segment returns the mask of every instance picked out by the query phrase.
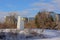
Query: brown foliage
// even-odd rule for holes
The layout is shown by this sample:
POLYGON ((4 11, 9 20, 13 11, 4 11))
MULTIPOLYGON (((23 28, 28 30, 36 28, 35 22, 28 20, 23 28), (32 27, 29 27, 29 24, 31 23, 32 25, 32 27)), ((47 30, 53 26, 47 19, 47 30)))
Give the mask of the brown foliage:
POLYGON ((49 12, 42 11, 44 12, 40 12, 36 15, 35 20, 35 21, 37 28, 42 28, 45 29, 43 28, 54 29, 56 26, 56 24, 53 19, 49 12))
POLYGON ((17 22, 16 15, 14 14, 12 15, 6 16, 5 22, 4 23, 0 23, 0 28, 2 29, 6 29, 9 28, 7 29, 12 28, 17 28, 17 22))
POLYGON ((11 27, 11 29, 16 28, 16 25, 12 24, 9 25, 4 23, 2 24, 1 22, 0 27, 0 29, 8 29, 6 28, 10 29, 11 27))
POLYGON ((35 21, 33 20, 34 21, 30 21, 24 24, 25 26, 25 28, 36 28, 35 21))

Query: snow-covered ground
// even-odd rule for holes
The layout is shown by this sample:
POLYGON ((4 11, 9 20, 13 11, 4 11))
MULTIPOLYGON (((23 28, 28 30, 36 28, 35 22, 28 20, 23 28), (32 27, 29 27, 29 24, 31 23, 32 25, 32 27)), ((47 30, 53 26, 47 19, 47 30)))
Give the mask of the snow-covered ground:
MULTIPOLYGON (((0 35, 3 35, 2 34, 2 33, 6 35, 2 37, 5 37, 4 40, 60 40, 60 30, 51 30, 45 29, 44 32, 41 33, 41 29, 24 29, 23 31, 17 30, 10 30, 8 29, 4 30, 0 29, 0 35), (30 33, 33 32, 37 32, 33 34, 30 33), (4 32, 1 32, 2 31, 4 32), (35 34, 35 35, 34 36, 34 34, 35 34), (37 35, 36 36, 36 34, 37 34, 37 35)), ((2 36, 0 36, 0 37, 1 37, 2 36)))
MULTIPOLYGON (((27 38, 31 40, 60 40, 60 30, 48 30, 48 29, 45 29, 43 33, 41 33, 41 29, 31 29, 31 31, 34 31, 37 32, 39 35, 33 37, 32 38, 27 38), (43 36, 41 37, 41 35, 40 34, 43 34, 43 36), (40 36, 39 36, 40 35, 40 36)), ((26 29, 26 30, 29 30, 29 29, 26 29)), ((23 32, 20 32, 22 34, 23 32)), ((25 31, 24 31, 25 32, 25 31)), ((26 39, 27 40, 27 39, 26 39)))

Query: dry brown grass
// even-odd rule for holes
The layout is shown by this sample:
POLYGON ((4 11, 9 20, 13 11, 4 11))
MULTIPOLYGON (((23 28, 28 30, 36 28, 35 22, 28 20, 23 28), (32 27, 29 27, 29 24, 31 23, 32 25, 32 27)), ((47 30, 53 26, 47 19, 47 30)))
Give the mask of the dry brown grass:
POLYGON ((16 26, 18 25, 12 24, 0 23, 0 29, 8 29, 6 28, 11 29, 9 28, 13 29, 18 27, 16 26))

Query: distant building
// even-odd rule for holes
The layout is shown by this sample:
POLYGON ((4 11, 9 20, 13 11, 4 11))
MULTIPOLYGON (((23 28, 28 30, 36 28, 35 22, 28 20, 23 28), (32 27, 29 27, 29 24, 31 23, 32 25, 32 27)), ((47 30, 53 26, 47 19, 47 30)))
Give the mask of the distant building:
POLYGON ((33 17, 23 17, 25 23, 27 23, 34 20, 36 19, 33 17))
POLYGON ((28 23, 30 21, 32 21, 36 19, 33 17, 29 17, 28 19, 28 23))

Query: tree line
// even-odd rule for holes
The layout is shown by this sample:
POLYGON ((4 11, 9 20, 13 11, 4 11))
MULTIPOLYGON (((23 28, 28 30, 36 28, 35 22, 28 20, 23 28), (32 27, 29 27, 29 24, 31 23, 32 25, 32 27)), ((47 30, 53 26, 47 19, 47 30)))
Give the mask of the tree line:
POLYGON ((35 17, 35 20, 28 22, 25 27, 29 28, 33 28, 46 29, 58 29, 56 28, 58 24, 56 24, 56 18, 54 18, 55 14, 54 12, 42 11, 40 13, 39 11, 35 17))
MULTIPOLYGON (((23 17, 25 18, 24 23, 25 28, 33 28, 46 29, 58 29, 57 26, 58 24, 56 22, 55 13, 54 12, 42 11, 40 12, 38 12, 36 16, 35 14, 34 20, 28 22, 28 18, 26 17, 27 18, 23 17)), ((14 15, 9 14, 8 18, 7 16, 4 23, 0 23, 0 28, 16 28, 17 26, 17 13, 11 13, 14 15)))

